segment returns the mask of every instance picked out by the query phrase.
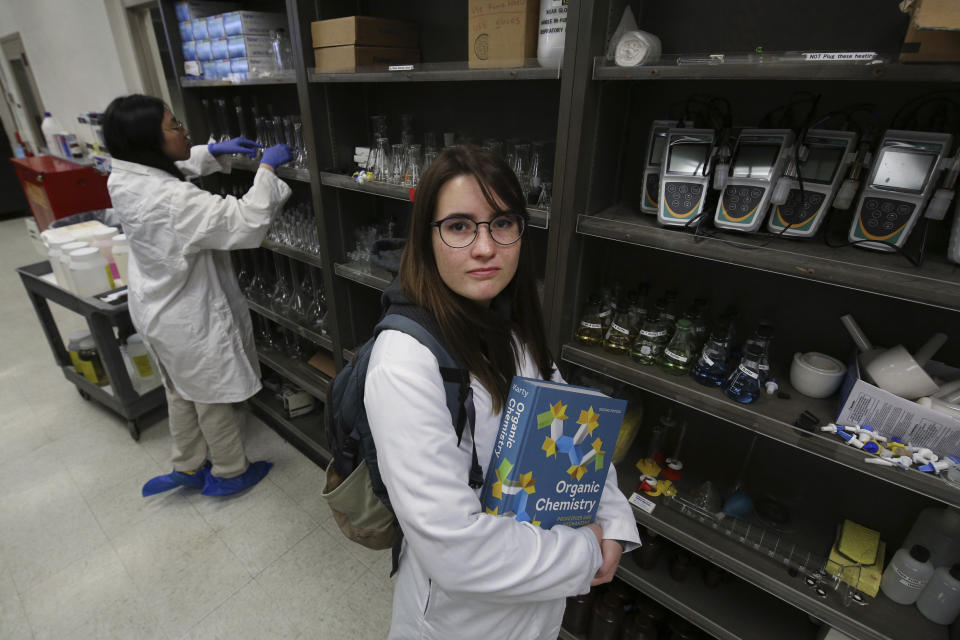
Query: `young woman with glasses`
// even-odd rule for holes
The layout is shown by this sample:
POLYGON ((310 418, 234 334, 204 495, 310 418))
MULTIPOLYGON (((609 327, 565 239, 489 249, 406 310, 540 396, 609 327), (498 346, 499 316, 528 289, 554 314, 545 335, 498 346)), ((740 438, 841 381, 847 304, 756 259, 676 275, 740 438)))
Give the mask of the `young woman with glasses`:
POLYGON ((249 311, 233 270, 227 250, 260 247, 271 221, 291 194, 290 187, 275 175, 275 168, 293 158, 286 144, 265 149, 251 189, 242 198, 214 195, 183 179, 230 169, 230 154, 256 155, 259 145, 243 138, 194 147, 188 132, 160 99, 143 95, 132 95, 113 99, 103 116, 104 137, 113 159, 107 190, 129 241, 128 298, 132 322, 158 360, 165 387, 173 445, 172 472, 149 480, 142 489, 144 497, 183 486, 202 490, 205 495, 228 495, 256 484, 270 471, 269 461, 248 462, 241 439, 236 405, 260 391, 260 374, 249 311))
POLYGON ((639 541, 635 520, 611 467, 595 523, 577 530, 562 525, 546 530, 513 519, 483 513, 478 490, 468 484, 473 445, 483 468, 489 461, 513 375, 560 380, 546 343, 533 265, 533 248, 524 235, 528 219, 523 191, 510 167, 496 154, 467 146, 445 149, 429 167, 418 186, 409 231, 398 277, 385 294, 385 302, 415 304, 433 318, 447 350, 470 370, 475 414, 474 432, 465 431, 459 444, 446 403, 442 377, 432 351, 404 332, 380 332, 370 355, 365 386, 365 407, 377 449, 379 468, 404 536, 395 591, 390 638, 471 639, 556 639, 566 599, 612 579, 624 548, 632 549, 639 541))

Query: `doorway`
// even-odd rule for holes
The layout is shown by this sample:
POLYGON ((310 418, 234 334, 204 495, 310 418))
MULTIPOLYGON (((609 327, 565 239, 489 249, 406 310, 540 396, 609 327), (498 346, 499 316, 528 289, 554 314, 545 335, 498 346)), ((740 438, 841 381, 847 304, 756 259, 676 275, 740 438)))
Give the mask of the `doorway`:
POLYGON ((14 33, 0 39, 0 46, 11 70, 12 82, 16 87, 21 102, 19 106, 27 123, 21 123, 29 127, 33 138, 38 147, 43 146, 44 138, 41 131, 41 125, 45 109, 19 33, 14 33))

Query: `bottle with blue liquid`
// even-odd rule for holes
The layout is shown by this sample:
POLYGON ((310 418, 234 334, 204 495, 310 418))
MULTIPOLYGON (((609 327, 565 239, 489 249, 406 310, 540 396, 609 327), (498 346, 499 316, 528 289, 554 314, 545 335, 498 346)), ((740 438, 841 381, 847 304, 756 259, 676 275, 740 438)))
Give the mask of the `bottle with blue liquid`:
POLYGON ((726 327, 717 327, 711 333, 709 339, 702 349, 699 359, 691 371, 692 377, 701 384, 712 387, 719 387, 723 384, 726 377, 727 363, 729 356, 729 343, 727 337, 728 332, 726 327))
POLYGON ((759 397, 761 389, 759 363, 762 353, 760 347, 755 344, 746 344, 741 361, 737 368, 732 371, 723 384, 723 391, 728 397, 737 402, 744 404, 752 403, 759 397))

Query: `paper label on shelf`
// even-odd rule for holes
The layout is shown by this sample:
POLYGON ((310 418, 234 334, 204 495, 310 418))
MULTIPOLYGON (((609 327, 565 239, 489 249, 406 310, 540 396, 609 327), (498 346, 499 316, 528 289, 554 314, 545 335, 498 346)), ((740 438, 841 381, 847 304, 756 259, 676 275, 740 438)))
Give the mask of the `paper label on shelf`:
POLYGON ((629 501, 632 505, 640 509, 649 514, 652 514, 656 506, 656 504, 641 494, 635 492, 630 496, 629 501))
POLYGON ((872 60, 877 56, 876 52, 817 52, 813 53, 802 53, 804 61, 867 61, 872 60))
POLYGON ((401 65, 388 65, 388 71, 411 71, 414 69, 414 65, 410 64, 405 64, 401 65))

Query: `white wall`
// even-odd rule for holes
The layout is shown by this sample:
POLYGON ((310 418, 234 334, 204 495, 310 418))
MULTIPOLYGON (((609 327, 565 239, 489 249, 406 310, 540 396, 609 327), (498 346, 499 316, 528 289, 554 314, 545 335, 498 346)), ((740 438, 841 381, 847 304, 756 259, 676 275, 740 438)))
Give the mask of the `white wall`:
MULTIPOLYGON (((131 50, 126 47, 121 33, 119 48, 108 15, 109 10, 116 26, 118 0, 0 0, 0 37, 19 32, 45 108, 53 114, 65 128, 83 138, 87 137, 75 119, 82 113, 103 110, 114 97, 142 90, 135 69, 131 72, 131 50)), ((21 136, 30 135, 28 128, 24 126, 25 116, 16 112, 21 136)), ((0 60, 6 81, 12 85, 13 76, 5 60, 0 60)), ((7 86, 7 91, 16 92, 16 86, 7 86)))

